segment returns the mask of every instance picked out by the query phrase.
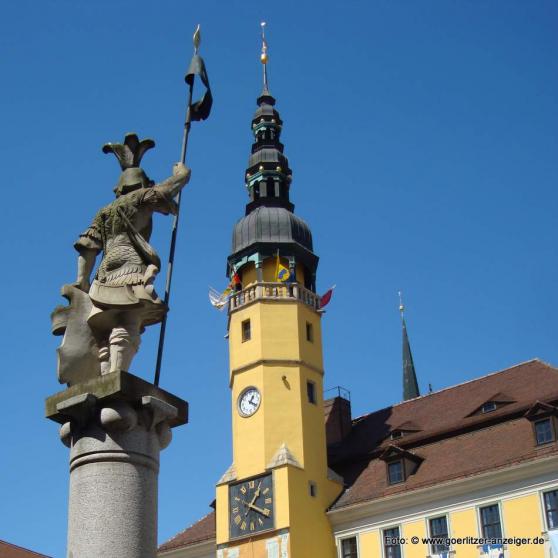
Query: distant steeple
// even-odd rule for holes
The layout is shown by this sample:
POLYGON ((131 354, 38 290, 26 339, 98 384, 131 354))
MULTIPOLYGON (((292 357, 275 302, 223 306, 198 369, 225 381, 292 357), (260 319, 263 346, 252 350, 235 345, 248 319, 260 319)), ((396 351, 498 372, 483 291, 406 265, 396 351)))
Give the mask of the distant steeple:
POLYGON ((402 323, 402 350, 403 372, 403 399, 408 400, 420 396, 416 373, 413 361, 411 349, 408 337, 406 324, 404 316, 404 305, 403 305, 401 292, 399 292, 400 303, 399 307, 402 323))

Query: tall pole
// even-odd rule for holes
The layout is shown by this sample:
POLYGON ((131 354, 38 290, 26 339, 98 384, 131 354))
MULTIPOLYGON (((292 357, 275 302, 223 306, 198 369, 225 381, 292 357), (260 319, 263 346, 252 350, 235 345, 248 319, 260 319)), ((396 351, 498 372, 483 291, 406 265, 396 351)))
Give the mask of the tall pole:
MULTIPOLYGON (((170 296, 174 261, 178 228, 179 222, 181 193, 179 192, 176 198, 177 210, 173 219, 168 263, 165 289, 164 304, 168 307, 170 296)), ((180 161, 184 164, 186 160, 186 155, 190 129, 191 127, 191 112, 194 82, 193 78, 189 83, 188 98, 183 136, 180 161)), ((157 355, 154 383, 155 387, 159 385, 167 321, 167 313, 165 313, 161 325, 157 355)), ((194 47, 194 54, 197 55, 200 42, 200 25, 198 25, 193 37, 194 47)))

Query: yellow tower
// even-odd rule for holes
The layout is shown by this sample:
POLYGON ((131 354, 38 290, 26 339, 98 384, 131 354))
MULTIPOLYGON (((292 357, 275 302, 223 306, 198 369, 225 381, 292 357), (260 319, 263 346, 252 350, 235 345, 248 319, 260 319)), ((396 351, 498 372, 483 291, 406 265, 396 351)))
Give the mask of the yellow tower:
POLYGON ((289 199, 291 171, 280 140, 282 122, 268 87, 266 71, 267 45, 263 38, 264 86, 252 124, 255 138, 246 174, 246 184, 250 200, 246 207, 246 215, 234 226, 232 254, 228 257, 228 273, 235 291, 229 302, 230 384, 232 399, 233 463, 217 484, 217 558, 334 558, 336 554, 333 535, 326 512, 342 490, 342 480, 327 468, 323 399, 323 362, 319 298, 315 292, 315 276, 318 260, 313 251, 311 232, 307 224, 293 213, 294 206, 289 199))

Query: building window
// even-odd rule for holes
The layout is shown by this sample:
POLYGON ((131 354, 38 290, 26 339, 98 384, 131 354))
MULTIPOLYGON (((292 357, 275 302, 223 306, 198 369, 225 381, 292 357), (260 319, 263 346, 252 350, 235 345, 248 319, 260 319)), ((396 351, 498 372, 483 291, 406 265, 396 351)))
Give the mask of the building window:
POLYGON ((501 538, 502 536, 499 508, 498 504, 495 504, 479 508, 482 533, 483 538, 501 538))
MULTIPOLYGON (((446 516, 440 516, 442 517, 432 518, 429 521, 429 525, 430 537, 441 539, 448 539, 448 533, 447 520, 446 516)), ((443 541, 441 540, 437 543, 431 545, 431 550, 432 554, 440 554, 445 552, 449 552, 449 546, 443 541)))
POLYGON ((315 386, 314 382, 310 381, 307 381, 307 393, 308 401, 313 404, 316 404, 316 393, 315 386))
POLYGON ((547 529, 558 529, 558 490, 554 490, 549 492, 544 493, 544 507, 546 519, 547 529))
POLYGON ((341 558, 358 558, 358 554, 357 541, 356 537, 352 537, 341 540, 341 558))
POLYGON ((399 527, 395 527, 383 530, 384 551, 384 558, 401 558, 401 551, 399 527))
POLYGON ((537 445, 542 445, 554 441, 555 437, 551 418, 546 418, 546 419, 534 422, 536 441, 537 445))
POLYGON ((390 435, 390 439, 394 440, 402 437, 403 436, 403 432, 400 430, 393 430, 390 435))
POLYGON ((405 478, 403 460, 391 462, 387 464, 388 470, 388 478, 389 484, 395 484, 399 483, 404 482, 405 478))
POLYGON ((307 341, 312 342, 314 341, 313 330, 313 326, 311 323, 307 322, 306 323, 306 337, 307 341))
POLYGON ((317 495, 317 484, 313 481, 309 481, 309 493, 311 497, 316 497, 317 495))
POLYGON ((241 325, 242 329, 242 343, 251 339, 251 326, 249 318, 248 320, 244 320, 241 325))
POLYGON ((488 413, 493 411, 497 409, 497 404, 493 401, 489 401, 482 405, 481 410, 482 413, 488 413))

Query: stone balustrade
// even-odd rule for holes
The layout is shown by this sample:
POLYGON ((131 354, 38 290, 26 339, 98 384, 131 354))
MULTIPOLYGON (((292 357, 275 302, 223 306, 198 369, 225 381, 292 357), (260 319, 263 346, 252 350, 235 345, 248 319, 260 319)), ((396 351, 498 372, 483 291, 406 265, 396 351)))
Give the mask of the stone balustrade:
POLYGON ((261 282, 252 284, 240 291, 233 294, 229 300, 229 311, 234 311, 256 300, 280 301, 285 300, 297 300, 309 306, 315 310, 319 309, 320 296, 298 283, 281 283, 261 282))

